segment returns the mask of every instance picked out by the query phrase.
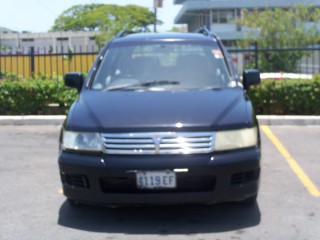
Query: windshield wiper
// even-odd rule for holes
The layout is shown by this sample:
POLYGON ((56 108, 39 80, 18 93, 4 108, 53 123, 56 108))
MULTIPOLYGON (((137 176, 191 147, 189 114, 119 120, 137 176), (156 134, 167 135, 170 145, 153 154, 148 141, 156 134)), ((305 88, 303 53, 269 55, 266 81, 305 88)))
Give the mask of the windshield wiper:
POLYGON ((126 89, 131 87, 140 86, 147 87, 151 86, 168 85, 177 85, 181 83, 178 81, 160 80, 156 80, 158 81, 151 81, 139 82, 123 85, 116 86, 110 87, 105 89, 105 91, 111 91, 115 90, 126 89))
POLYGON ((209 86, 201 88, 198 90, 219 90, 224 89, 220 86, 209 86))

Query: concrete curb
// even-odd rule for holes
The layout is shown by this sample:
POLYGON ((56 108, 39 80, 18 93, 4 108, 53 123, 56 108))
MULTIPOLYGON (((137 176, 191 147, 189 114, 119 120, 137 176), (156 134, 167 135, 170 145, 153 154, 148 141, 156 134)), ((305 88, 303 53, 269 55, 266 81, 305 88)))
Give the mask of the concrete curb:
POLYGON ((67 117, 63 115, 47 115, 49 116, 41 115, 37 116, 33 115, 29 115, 27 116, 0 116, 0 125, 62 125, 63 121, 67 117))
POLYGON ((313 125, 320 125, 320 116, 289 116, 283 115, 285 116, 271 115, 258 115, 257 117, 260 125, 296 125, 300 126, 313 125))
MULTIPOLYGON (((38 116, 31 115, 27 116, 0 116, 0 125, 62 125, 63 121, 64 121, 65 117, 64 115, 54 115, 48 116, 42 115, 38 116)), ((295 125, 299 126, 314 125, 320 125, 320 116, 288 116, 262 115, 257 116, 260 125, 295 125)))

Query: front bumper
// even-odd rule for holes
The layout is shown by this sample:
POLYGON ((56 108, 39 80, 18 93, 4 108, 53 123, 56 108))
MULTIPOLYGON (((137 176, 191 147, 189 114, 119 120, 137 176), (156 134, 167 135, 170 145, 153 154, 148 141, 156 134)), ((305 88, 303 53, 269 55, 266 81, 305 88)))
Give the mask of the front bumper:
POLYGON ((93 155, 65 152, 61 152, 59 159, 59 168, 65 196, 70 199, 91 204, 106 205, 168 204, 193 203, 203 203, 207 204, 211 203, 231 201, 241 201, 257 194, 259 186, 260 164, 260 149, 256 148, 252 148, 220 153, 185 155, 143 155, 139 156, 135 155, 93 155), (137 170, 177 170, 176 174, 177 180, 177 188, 173 189, 149 190, 141 190, 137 189, 135 175, 137 170), (188 172, 180 172, 179 169, 188 169, 188 172))

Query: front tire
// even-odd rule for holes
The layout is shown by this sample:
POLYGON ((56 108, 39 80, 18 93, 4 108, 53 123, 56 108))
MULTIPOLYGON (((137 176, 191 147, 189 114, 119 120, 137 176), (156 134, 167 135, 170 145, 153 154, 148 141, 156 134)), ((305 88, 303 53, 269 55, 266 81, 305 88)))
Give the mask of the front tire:
POLYGON ((75 206, 79 206, 80 205, 80 201, 79 203, 78 201, 73 199, 67 198, 67 202, 70 203, 68 204, 74 207, 75 206))
POLYGON ((255 194, 239 202, 242 204, 245 205, 253 205, 257 202, 257 198, 258 194, 255 194))

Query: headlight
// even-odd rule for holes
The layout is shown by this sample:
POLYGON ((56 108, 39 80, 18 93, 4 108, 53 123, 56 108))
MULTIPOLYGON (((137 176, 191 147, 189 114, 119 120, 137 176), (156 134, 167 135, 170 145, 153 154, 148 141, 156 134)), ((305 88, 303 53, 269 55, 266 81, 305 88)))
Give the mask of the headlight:
POLYGON ((70 131, 65 131, 63 132, 63 136, 62 145, 63 149, 70 150, 88 151, 101 152, 102 150, 102 143, 100 135, 97 133, 74 132, 70 131))
POLYGON ((217 131, 216 133, 215 146, 215 150, 218 151, 236 149, 249 147, 257 145, 258 140, 257 127, 253 127, 255 128, 242 129, 238 130, 224 131, 217 131))

